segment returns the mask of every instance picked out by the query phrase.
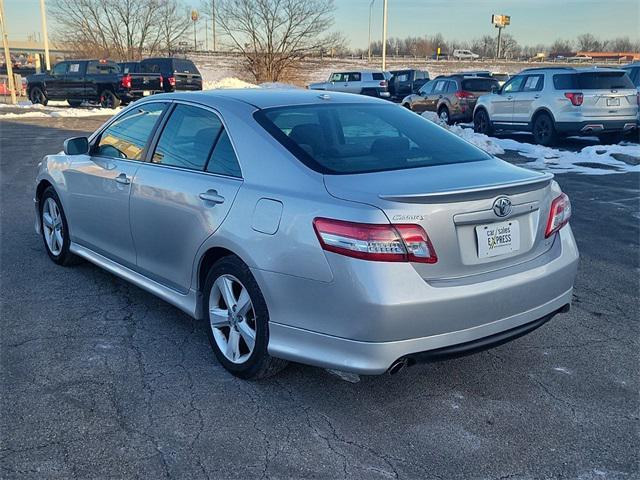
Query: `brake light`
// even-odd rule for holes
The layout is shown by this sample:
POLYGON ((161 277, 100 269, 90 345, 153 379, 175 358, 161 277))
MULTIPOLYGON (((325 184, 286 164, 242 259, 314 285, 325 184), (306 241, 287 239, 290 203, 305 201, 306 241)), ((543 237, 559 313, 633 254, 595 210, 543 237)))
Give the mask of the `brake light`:
POLYGON ((380 81, 379 85, 383 87, 387 87, 387 81, 385 80, 381 81, 380 81))
POLYGON ((163 77, 161 76, 159 80, 160 80, 159 83, 160 88, 164 87, 163 86, 163 77))
POLYGON ((552 202, 549 216, 545 232, 545 238, 549 237, 555 233, 568 223, 571 216, 571 206, 569 198, 566 194, 562 193, 561 195, 555 198, 552 202))
POLYGON ((123 75, 121 82, 122 87, 127 89, 131 88, 132 84, 132 79, 130 75, 128 74, 124 76, 123 75))
POLYGON ((455 92, 455 96, 458 98, 462 99, 467 98, 473 98, 476 96, 472 93, 467 91, 461 90, 459 90, 455 92))
POLYGON ((438 258, 427 234, 421 226, 412 224, 373 224, 357 223, 324 218, 316 218, 313 222, 314 229, 323 249, 335 253, 355 258, 372 261, 436 263, 438 258))
POLYGON ((169 78, 168 76, 168 82, 170 86, 175 86, 176 84, 176 80, 174 76, 170 76, 169 78))
POLYGON ((579 92, 565 92, 564 96, 569 99, 574 106, 578 106, 582 105, 584 97, 583 98, 583 93, 579 92))

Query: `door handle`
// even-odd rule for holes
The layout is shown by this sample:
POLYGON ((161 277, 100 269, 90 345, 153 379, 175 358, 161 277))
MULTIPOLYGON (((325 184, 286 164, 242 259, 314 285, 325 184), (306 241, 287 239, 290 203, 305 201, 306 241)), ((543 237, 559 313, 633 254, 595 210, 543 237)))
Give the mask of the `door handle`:
POLYGON ((536 99, 540 98, 540 96, 541 95, 537 94, 535 95, 534 96, 535 100, 536 99))
POLYGON ((509 100, 513 99, 513 96, 509 95, 510 96, 507 96, 508 101, 509 100))
POLYGON ((199 198, 205 201, 210 202, 216 204, 220 204, 224 203, 225 199, 224 197, 218 194, 216 190, 211 189, 207 191, 199 194, 199 198))
POLYGON ((128 185, 131 183, 129 178, 127 177, 125 173, 120 173, 115 179, 116 182, 124 185, 128 185))

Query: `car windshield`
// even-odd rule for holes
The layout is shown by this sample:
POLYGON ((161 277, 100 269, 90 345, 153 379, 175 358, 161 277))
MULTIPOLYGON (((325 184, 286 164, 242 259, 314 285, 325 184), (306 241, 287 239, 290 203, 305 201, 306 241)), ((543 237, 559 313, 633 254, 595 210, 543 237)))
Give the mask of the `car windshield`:
POLYGON ((491 157, 486 153, 424 118, 397 105, 359 104, 335 104, 331 105, 307 105, 271 108, 257 111, 254 117, 265 129, 302 162, 317 172, 329 174, 351 174, 412 168, 487 160, 491 157))

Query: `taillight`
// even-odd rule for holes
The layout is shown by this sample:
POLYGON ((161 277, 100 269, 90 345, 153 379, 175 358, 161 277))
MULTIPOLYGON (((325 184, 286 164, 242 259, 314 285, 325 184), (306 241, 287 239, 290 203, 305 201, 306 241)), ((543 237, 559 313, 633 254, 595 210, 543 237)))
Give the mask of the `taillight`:
POLYGON ((374 261, 403 262, 436 263, 438 258, 427 234, 421 226, 413 224, 372 224, 358 223, 322 218, 316 218, 313 222, 314 228, 321 245, 324 250, 359 259, 374 261))
POLYGON ((383 80, 384 81, 380 81, 379 85, 383 87, 387 87, 387 81, 383 80))
POLYGON ((548 238, 562 228, 569 220, 571 216, 571 206, 570 201, 567 195, 563 193, 552 201, 550 212, 545 232, 545 238, 548 238))
POLYGON ((472 93, 467 91, 461 90, 459 90, 455 92, 455 95, 456 97, 461 99, 466 98, 473 98, 476 96, 472 93))
POLYGON ((176 80, 174 76, 170 76, 169 78, 168 76, 168 82, 170 86, 175 86, 176 84, 176 80))
POLYGON ((161 75, 159 85, 161 89, 163 86, 163 78, 161 75))
POLYGON ((122 87, 127 89, 131 88, 132 84, 132 79, 130 75, 128 74, 124 76, 123 75, 121 82, 122 87))
POLYGON ((583 93, 577 92, 565 92, 564 96, 569 99, 574 106, 578 106, 582 105, 584 97, 583 98, 583 93))

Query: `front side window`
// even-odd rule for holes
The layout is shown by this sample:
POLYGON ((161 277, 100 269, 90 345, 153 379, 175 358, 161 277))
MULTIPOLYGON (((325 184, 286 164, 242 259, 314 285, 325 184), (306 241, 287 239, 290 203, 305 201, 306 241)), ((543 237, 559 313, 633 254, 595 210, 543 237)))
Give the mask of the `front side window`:
POLYGON ((121 159, 136 160, 143 160, 144 150, 152 132, 165 107, 165 103, 148 103, 131 109, 118 118, 101 133, 92 155, 121 159))
POLYGON ((218 116, 212 112, 193 106, 179 104, 175 108, 163 129, 151 160, 154 163, 203 171, 214 145, 222 129, 222 123, 218 116))
POLYGON ((59 63, 55 65, 52 71, 53 75, 63 75, 66 73, 68 64, 65 62, 61 63, 59 63))
POLYGON ((348 74, 340 73, 336 73, 332 74, 330 81, 335 82, 346 82, 348 77, 348 74))
POLYGON ((271 108, 256 112, 255 118, 267 131, 304 164, 321 173, 332 174, 349 174, 422 167, 454 163, 481 161, 492 158, 484 152, 414 113, 395 105, 357 104, 339 104, 335 105, 307 105, 271 108))
POLYGON ((544 75, 531 75, 527 76, 522 89, 523 92, 530 92, 541 91, 543 87, 544 83, 544 75))
POLYGON ((431 89, 432 91, 434 84, 435 86, 435 81, 429 81, 420 88, 419 92, 421 95, 425 95, 431 93, 431 89))
POLYGON ((511 93, 520 91, 524 82, 525 78, 524 76, 515 76, 504 85, 503 89, 503 93, 511 93))

